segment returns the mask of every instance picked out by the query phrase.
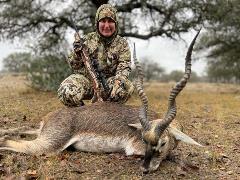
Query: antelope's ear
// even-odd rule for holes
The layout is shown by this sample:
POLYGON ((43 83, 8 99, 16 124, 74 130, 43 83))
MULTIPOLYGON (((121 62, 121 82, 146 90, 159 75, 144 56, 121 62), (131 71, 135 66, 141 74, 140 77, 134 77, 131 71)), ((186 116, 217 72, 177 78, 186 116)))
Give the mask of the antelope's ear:
MULTIPOLYGON (((128 124, 128 126, 135 128, 139 130, 143 129, 142 128, 142 125, 139 123, 135 123, 133 124, 128 124)), ((148 122, 151 124, 156 124, 160 122, 161 121, 163 120, 161 119, 158 119, 154 120, 148 122)))
POLYGON ((140 123, 137 123, 133 124, 128 124, 129 127, 132 127, 138 129, 136 130, 141 130, 142 129, 142 125, 140 123))
POLYGON ((189 144, 196 145, 203 147, 203 146, 194 140, 189 136, 185 134, 179 130, 170 126, 168 128, 170 134, 172 134, 176 139, 177 140, 184 142, 189 144))

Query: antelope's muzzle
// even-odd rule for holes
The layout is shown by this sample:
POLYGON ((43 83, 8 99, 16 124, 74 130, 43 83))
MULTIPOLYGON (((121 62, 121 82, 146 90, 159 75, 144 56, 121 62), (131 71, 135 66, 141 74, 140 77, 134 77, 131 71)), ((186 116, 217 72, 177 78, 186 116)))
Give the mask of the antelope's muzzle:
POLYGON ((144 159, 143 165, 142 167, 143 173, 148 173, 149 171, 149 169, 150 163, 154 153, 154 150, 151 144, 149 142, 146 147, 146 149, 144 159))

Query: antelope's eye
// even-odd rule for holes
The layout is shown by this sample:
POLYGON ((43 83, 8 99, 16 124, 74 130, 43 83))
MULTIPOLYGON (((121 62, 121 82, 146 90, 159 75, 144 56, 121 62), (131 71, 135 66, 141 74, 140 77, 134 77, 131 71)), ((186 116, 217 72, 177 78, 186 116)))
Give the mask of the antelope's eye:
POLYGON ((161 147, 163 147, 166 143, 164 140, 161 144, 161 147))

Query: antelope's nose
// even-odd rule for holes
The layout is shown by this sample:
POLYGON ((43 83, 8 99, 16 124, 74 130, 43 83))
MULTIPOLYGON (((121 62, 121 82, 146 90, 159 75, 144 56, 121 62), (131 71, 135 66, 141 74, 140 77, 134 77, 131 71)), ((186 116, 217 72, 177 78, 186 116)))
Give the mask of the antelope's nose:
POLYGON ((143 174, 144 173, 148 173, 149 171, 149 169, 150 163, 154 153, 153 147, 149 142, 146 146, 145 156, 144 157, 144 161, 142 167, 143 174))
POLYGON ((149 173, 149 169, 144 167, 145 166, 141 166, 140 169, 144 174, 145 174, 149 173))

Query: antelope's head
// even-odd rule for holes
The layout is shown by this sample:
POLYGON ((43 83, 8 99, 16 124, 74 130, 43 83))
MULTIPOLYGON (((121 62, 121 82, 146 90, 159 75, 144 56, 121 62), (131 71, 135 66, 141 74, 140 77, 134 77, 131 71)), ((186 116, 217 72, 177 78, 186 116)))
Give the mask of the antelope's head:
MULTIPOLYGON (((148 106, 148 100, 146 95, 143 89, 143 73, 140 65, 137 60, 136 56, 135 45, 134 46, 134 50, 133 57, 137 72, 138 76, 138 80, 136 86, 136 88, 143 104, 143 105, 140 109, 139 117, 140 121, 139 127, 137 127, 142 129, 142 137, 146 145, 145 155, 144 160, 143 167, 143 171, 146 172, 152 171, 157 169, 163 159, 162 158, 167 156, 167 154, 171 149, 171 144, 175 144, 172 141, 180 140, 191 144, 200 145, 188 136, 180 131, 176 129, 169 126, 175 117, 177 112, 176 104, 175 100, 177 96, 185 86, 187 82, 190 77, 191 71, 191 56, 194 44, 200 31, 200 29, 189 46, 185 60, 185 73, 181 80, 173 87, 170 93, 168 104, 168 108, 167 112, 165 116, 162 120, 157 120, 149 121, 147 116, 148 106), (162 135, 164 134, 169 134, 166 136, 162 135)), ((137 124, 131 126, 139 126, 137 124)))

